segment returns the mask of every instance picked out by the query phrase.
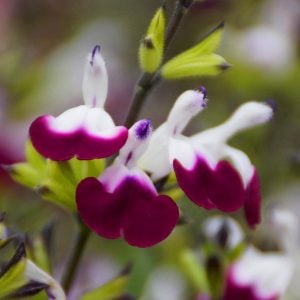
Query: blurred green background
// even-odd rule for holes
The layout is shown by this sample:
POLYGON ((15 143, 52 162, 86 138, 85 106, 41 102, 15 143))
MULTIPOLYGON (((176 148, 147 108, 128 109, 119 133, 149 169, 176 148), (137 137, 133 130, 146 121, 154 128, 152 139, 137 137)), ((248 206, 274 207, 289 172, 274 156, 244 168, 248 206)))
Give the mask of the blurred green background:
MULTIPOLYGON (((222 45, 218 51, 234 67, 217 76, 190 80, 163 82, 152 92, 140 116, 152 119, 156 127, 164 120, 175 99, 182 91, 203 85, 208 89, 209 107, 191 123, 186 132, 193 133, 218 124, 226 119, 238 105, 248 100, 262 101, 271 98, 277 102, 277 111, 272 121, 264 126, 238 135, 232 140, 231 144, 245 151, 257 167, 261 176, 264 209, 276 202, 300 212, 300 188, 299 184, 300 164, 300 63, 300 4, 298 0, 243 0, 208 0, 195 3, 178 32, 167 54, 168 58, 193 45, 221 21, 225 20, 225 32, 222 45)), ((0 163, 10 163, 22 160, 27 131, 32 119, 41 114, 57 114, 72 106, 81 103, 81 84, 85 57, 94 45, 100 43, 109 73, 109 96, 106 106, 117 123, 122 123, 126 116, 136 80, 140 72, 137 60, 137 50, 141 39, 156 9, 161 5, 161 1, 113 0, 62 1, 56 0, 34 1, 0 0, 0 163)), ((150 276, 158 266, 170 266, 178 270, 177 254, 185 245, 194 246, 197 242, 200 234, 201 220, 211 214, 195 207, 183 199, 180 204, 189 218, 190 224, 177 229, 168 240, 150 249, 138 249, 130 247, 120 240, 112 241, 93 236, 86 251, 82 269, 79 273, 77 284, 78 289, 73 291, 75 299, 78 291, 96 286, 111 278, 130 261, 134 264, 128 290, 138 297, 142 294, 150 276)), ((54 273, 59 277, 73 241, 76 225, 68 213, 40 199, 37 194, 11 182, 2 171, 0 210, 7 212, 7 221, 13 227, 23 232, 36 233, 49 221, 56 221, 55 244, 53 248, 54 273)), ((168 0, 166 4, 169 17, 175 1, 168 0)), ((189 292, 188 284, 184 282, 182 289, 189 292)))

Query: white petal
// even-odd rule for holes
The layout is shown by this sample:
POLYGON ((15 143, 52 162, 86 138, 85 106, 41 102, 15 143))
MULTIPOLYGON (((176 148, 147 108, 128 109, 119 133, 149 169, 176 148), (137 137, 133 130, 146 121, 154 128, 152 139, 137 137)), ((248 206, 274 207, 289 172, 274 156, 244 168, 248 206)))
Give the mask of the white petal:
POLYGON ((84 73, 83 84, 82 88, 84 101, 86 105, 93 107, 103 107, 107 96, 108 84, 108 78, 105 63, 102 56, 100 52, 100 46, 96 46, 93 51, 93 52, 88 55, 84 73))
POLYGON ((80 128, 84 123, 89 110, 88 106, 82 105, 81 105, 76 107, 69 109, 54 119, 51 123, 51 127, 56 130, 60 132, 65 132, 74 131, 80 128))
POLYGON ((232 249, 241 243, 244 238, 244 234, 241 229, 241 228, 237 222, 233 219, 228 217, 215 216, 210 218, 209 218, 204 222, 203 226, 203 230, 206 236, 210 239, 216 242, 219 233, 223 226, 226 226, 226 230, 228 231, 228 241, 226 246, 230 249, 232 249))
POLYGON ((112 166, 108 167, 102 174, 99 179, 105 186, 107 191, 112 193, 123 180, 128 177, 133 177, 139 181, 142 185, 146 185, 148 188, 152 190, 154 194, 158 194, 151 180, 143 171, 136 167, 129 168, 124 165, 122 161, 120 161, 118 157, 112 166))
POLYGON ((236 169, 237 169, 241 176, 243 183, 245 187, 245 189, 252 178, 254 172, 254 168, 251 162, 246 154, 240 150, 237 149, 226 145, 226 146, 223 147, 224 154, 224 158, 227 157, 229 158, 236 169))
POLYGON ((152 126, 150 120, 140 120, 133 125, 129 130, 128 138, 125 144, 121 149, 118 157, 121 162, 129 168, 135 166, 138 159, 143 155, 147 148, 149 144, 150 139, 152 132, 152 126))
POLYGON ((189 142, 188 138, 186 138, 182 136, 183 137, 177 138, 172 138, 170 139, 169 158, 170 162, 172 163, 175 159, 179 161, 185 168, 190 169, 193 167, 196 159, 196 153, 194 149, 190 143, 189 142))
POLYGON ((243 285, 249 285, 253 286, 256 292, 260 297, 265 298, 272 296, 275 294, 282 295, 288 287, 293 271, 293 263, 290 257, 282 254, 273 253, 271 254, 261 253, 253 248, 249 248, 235 265, 234 268, 234 277, 236 282, 243 285))
POLYGON ((152 136, 148 147, 146 151, 141 157, 138 162, 138 165, 144 170, 150 173, 153 180, 157 180, 163 177, 168 175, 172 170, 172 166, 169 160, 169 129, 165 123, 158 128, 154 131, 152 136))
POLYGON ((64 300, 67 298, 66 297, 63 290, 60 286, 58 282, 45 272, 36 266, 32 261, 28 260, 27 259, 25 273, 28 278, 33 281, 36 281, 40 283, 44 283, 48 285, 49 287, 49 291, 53 296, 55 300, 64 300))
POLYGON ((166 122, 168 125, 170 130, 170 134, 173 135, 180 134, 184 129, 190 120, 198 113, 204 109, 207 105, 206 92, 199 90, 187 90, 178 97, 175 103, 170 112, 166 122))
POLYGON ((94 108, 89 108, 86 115, 85 120, 84 126, 90 134, 105 136, 111 136, 117 133, 118 129, 115 125, 110 115, 105 111, 101 108, 96 107, 94 108))
POLYGON ((50 124, 51 128, 59 132, 66 132, 75 131, 82 128, 87 130, 91 134, 96 135, 107 136, 111 136, 117 133, 118 129, 115 125, 110 115, 101 108, 92 108, 85 105, 80 105, 80 106, 72 108, 66 111, 53 120, 50 124))
POLYGON ((240 106, 229 119, 223 124, 205 131, 193 136, 194 141, 199 140, 199 142, 212 143, 224 143, 231 137, 238 132, 242 130, 257 126, 266 122, 270 120, 273 114, 273 108, 266 103, 253 102, 248 102, 240 106))

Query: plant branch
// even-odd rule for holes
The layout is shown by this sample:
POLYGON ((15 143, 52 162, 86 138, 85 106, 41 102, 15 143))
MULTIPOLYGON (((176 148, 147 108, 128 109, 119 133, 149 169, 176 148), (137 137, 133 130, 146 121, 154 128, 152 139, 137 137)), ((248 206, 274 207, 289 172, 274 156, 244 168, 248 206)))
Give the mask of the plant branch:
POLYGON ((78 223, 79 225, 79 230, 77 234, 75 242, 71 252, 70 257, 64 272, 62 280, 62 285, 66 293, 68 293, 71 287, 76 275, 84 250, 91 232, 79 219, 78 223))
MULTIPOLYGON (((132 103, 127 117, 125 123, 125 127, 131 127, 138 117, 148 95, 151 90, 155 86, 161 81, 160 73, 159 69, 152 74, 145 72, 142 74, 136 85, 135 91, 131 103, 132 103)), ((166 54, 166 52, 178 29, 181 23, 184 16, 195 0, 177 0, 174 12, 168 24, 165 39, 165 45, 164 50, 166 54)))

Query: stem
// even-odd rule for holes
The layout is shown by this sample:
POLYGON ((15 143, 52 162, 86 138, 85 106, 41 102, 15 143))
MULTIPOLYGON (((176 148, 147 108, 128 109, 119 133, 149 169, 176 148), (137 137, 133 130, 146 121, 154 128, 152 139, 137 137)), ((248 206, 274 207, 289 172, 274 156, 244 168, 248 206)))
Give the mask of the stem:
MULTIPOLYGON (((160 82, 161 78, 159 74, 160 70, 159 69, 152 74, 145 72, 142 74, 136 85, 135 91, 131 103, 132 103, 125 123, 125 127, 131 127, 138 117, 143 106, 147 96, 154 86, 160 82)), ((168 25, 166 34, 165 39, 165 52, 166 52, 178 29, 181 23, 183 18, 187 11, 191 6, 195 0, 177 0, 174 12, 168 25)))
POLYGON ((64 272, 62 282, 62 286, 67 294, 75 278, 77 269, 78 269, 84 250, 91 232, 81 221, 78 222, 79 226, 79 231, 78 231, 74 245, 72 249, 72 253, 70 254, 70 258, 68 262, 64 272))

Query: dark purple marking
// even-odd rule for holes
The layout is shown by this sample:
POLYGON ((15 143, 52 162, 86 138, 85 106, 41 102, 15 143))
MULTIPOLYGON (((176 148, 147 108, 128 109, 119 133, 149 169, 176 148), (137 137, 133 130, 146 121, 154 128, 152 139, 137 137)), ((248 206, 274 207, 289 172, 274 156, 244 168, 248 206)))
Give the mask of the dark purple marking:
POLYGON ((203 93, 205 99, 206 97, 207 99, 207 90, 204 86, 200 86, 199 89, 199 91, 203 93))
POLYGON ((151 120, 149 120, 145 119, 138 122, 135 128, 135 134, 137 138, 137 139, 142 140, 146 139, 148 137, 152 130, 152 124, 151 120))
POLYGON ((164 240, 171 232, 177 224, 179 217, 179 212, 176 204, 170 197, 163 195, 157 195, 147 183, 143 183, 139 180, 133 177, 125 177, 118 185, 112 193, 107 192, 104 185, 98 179, 90 177, 83 180, 79 183, 76 193, 76 200, 79 214, 83 221, 88 227, 99 235, 106 238, 115 239, 122 236, 130 245, 142 248, 150 247, 164 240))
POLYGON ((275 100, 273 99, 268 99, 264 102, 269 106, 270 106, 274 113, 277 111, 277 104, 275 100))
POLYGON ((86 160, 108 157, 117 152, 126 142, 128 135, 128 129, 122 126, 118 126, 118 131, 115 135, 107 137, 96 136, 90 133, 84 128, 79 128, 73 131, 67 132, 60 132, 53 130, 49 124, 50 124, 54 117, 49 115, 45 115, 38 118, 31 124, 29 132, 32 143, 36 150, 42 155, 47 158, 58 161, 68 160, 75 156, 79 159, 86 160))
POLYGON ((100 53, 100 49, 101 49, 100 45, 97 45, 93 48, 92 53, 91 59, 90 63, 92 67, 93 65, 94 58, 96 54, 96 53, 100 53))

